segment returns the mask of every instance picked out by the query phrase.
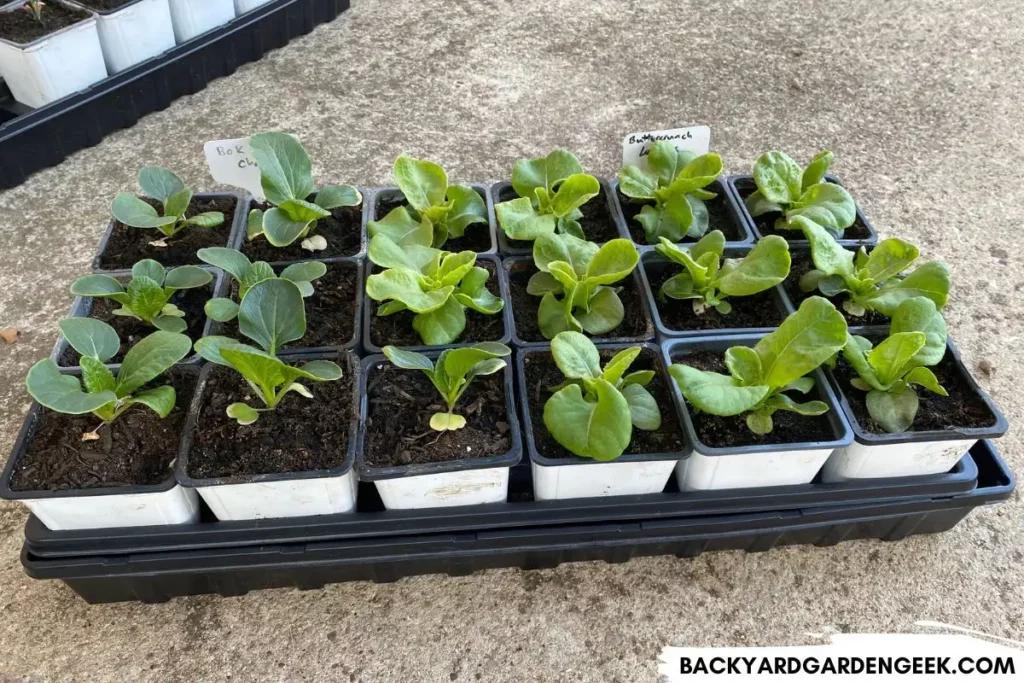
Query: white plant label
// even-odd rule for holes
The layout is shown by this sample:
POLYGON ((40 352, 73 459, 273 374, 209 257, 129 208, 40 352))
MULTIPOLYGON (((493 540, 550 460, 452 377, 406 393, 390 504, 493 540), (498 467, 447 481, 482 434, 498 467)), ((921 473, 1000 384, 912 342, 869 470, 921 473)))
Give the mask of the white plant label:
POLYGON ((662 140, 672 141, 678 150, 686 150, 701 155, 709 153, 711 131, 709 126, 702 125, 675 129, 627 134, 622 141, 623 152, 622 159, 622 167, 635 166, 647 170, 647 159, 654 142, 662 140))
POLYGON ((249 138, 242 139, 211 141, 204 144, 204 151, 212 177, 216 182, 242 188, 251 193, 261 203, 265 198, 261 184, 261 176, 257 165, 249 150, 249 138))

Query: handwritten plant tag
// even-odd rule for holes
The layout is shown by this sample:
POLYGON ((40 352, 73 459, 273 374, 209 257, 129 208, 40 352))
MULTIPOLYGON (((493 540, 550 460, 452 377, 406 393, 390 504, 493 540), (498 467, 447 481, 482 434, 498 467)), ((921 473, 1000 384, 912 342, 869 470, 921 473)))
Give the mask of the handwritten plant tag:
POLYGON ((636 166, 643 170, 647 170, 647 158, 654 143, 661 140, 668 140, 673 142, 677 149, 690 151, 700 155, 709 153, 711 131, 709 126, 701 125, 675 129, 634 133, 626 135, 623 139, 622 144, 623 149, 622 166, 636 166))
POLYGON ((240 139, 211 141, 204 144, 204 151, 212 177, 218 182, 247 190, 261 203, 265 198, 261 184, 261 176, 256 162, 249 149, 249 137, 240 139))

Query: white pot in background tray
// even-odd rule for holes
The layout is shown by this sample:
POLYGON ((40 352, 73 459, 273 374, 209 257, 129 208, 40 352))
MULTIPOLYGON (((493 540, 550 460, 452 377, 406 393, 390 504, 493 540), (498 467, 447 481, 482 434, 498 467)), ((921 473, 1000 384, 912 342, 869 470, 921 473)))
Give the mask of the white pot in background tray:
POLYGON ((274 0, 234 0, 235 10, 238 16, 270 3, 274 0))
POLYGON ((97 13, 97 26, 105 60, 109 73, 115 74, 165 52, 175 46, 175 40, 168 0, 136 0, 115 10, 91 10, 97 13))
POLYGON ((235 18, 234 0, 169 0, 175 40, 180 44, 215 28, 226 24, 235 18))

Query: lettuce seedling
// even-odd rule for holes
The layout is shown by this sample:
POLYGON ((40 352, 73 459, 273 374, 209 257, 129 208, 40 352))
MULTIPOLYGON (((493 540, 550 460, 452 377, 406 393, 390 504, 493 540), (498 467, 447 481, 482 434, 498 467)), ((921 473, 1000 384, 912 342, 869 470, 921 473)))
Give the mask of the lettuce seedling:
POLYGON ((584 173, 581 165, 574 155, 564 150, 554 150, 545 157, 518 160, 512 172, 512 185, 519 198, 495 205, 497 221, 510 239, 532 241, 543 235, 566 234, 586 239, 579 221, 583 215, 579 208, 601 192, 598 179, 584 173))
POLYGON ((155 260, 147 259, 135 264, 132 269, 132 279, 126 287, 113 277, 101 274, 87 275, 76 280, 71 287, 71 293, 79 296, 111 299, 121 304, 121 308, 114 311, 115 315, 132 317, 161 330, 172 332, 184 332, 187 328, 183 312, 169 301, 177 291, 205 286, 214 278, 209 272, 197 266, 181 266, 168 271, 155 260))
POLYGON ((282 133, 271 132, 254 135, 250 138, 249 148, 260 170, 262 189, 267 201, 275 207, 265 211, 255 208, 248 216, 247 238, 251 240, 262 234, 274 247, 286 247, 301 238, 303 248, 312 251, 326 249, 326 240, 321 236, 310 237, 320 219, 331 216, 332 209, 359 205, 362 201, 361 193, 354 187, 347 185, 328 185, 315 192, 310 158, 299 142, 293 136, 282 133), (312 201, 307 200, 316 192, 312 201))
POLYGON ((829 301, 820 297, 810 297, 773 332, 763 337, 754 347, 740 346, 730 347, 725 354, 725 363, 731 375, 704 371, 681 364, 673 364, 669 370, 687 400, 698 410, 717 416, 733 416, 747 413, 746 424, 751 431, 759 435, 771 433, 773 426, 772 415, 780 409, 808 416, 822 415, 829 407, 822 401, 797 402, 784 393, 792 391, 806 395, 814 386, 814 379, 805 376, 834 356, 846 344, 847 326, 844 318, 829 301))
POLYGON ((948 395, 928 366, 934 366, 942 360, 946 352, 947 334, 946 323, 932 300, 922 297, 914 297, 901 302, 892 317, 889 336, 875 348, 867 338, 849 335, 842 353, 859 377, 850 381, 855 388, 867 392, 866 405, 870 416, 888 433, 900 433, 910 428, 918 412, 919 400, 915 384, 941 396, 948 395))
POLYGON ((543 297, 538 310, 538 325, 545 338, 552 339, 559 333, 565 331, 583 331, 595 335, 605 334, 618 326, 624 318, 624 307, 618 296, 619 289, 609 286, 627 277, 634 269, 639 261, 639 255, 631 240, 615 239, 600 246, 568 234, 547 234, 539 237, 534 243, 533 256, 534 262, 539 271, 529 279, 527 290, 530 294, 543 297))
POLYGON ((300 367, 291 366, 276 356, 283 345, 301 339, 307 329, 303 298, 299 288, 294 282, 280 278, 270 278, 254 284, 242 299, 238 313, 239 331, 260 346, 260 349, 222 335, 206 337, 195 343, 195 352, 208 361, 233 368, 242 376, 263 404, 263 408, 254 408, 243 402, 232 403, 227 409, 227 414, 241 425, 253 424, 263 412, 275 410, 285 395, 293 391, 307 398, 313 398, 309 389, 297 380, 304 379, 318 382, 336 380, 342 378, 342 370, 336 363, 325 360, 313 360, 300 367))
POLYGON ((754 181, 758 189, 745 200, 746 207, 752 216, 773 212, 780 212, 784 215, 776 221, 775 229, 799 229, 792 224, 795 217, 801 216, 816 222, 836 237, 841 237, 845 229, 853 224, 856 218, 856 204, 844 187, 823 180, 833 160, 833 154, 828 151, 818 152, 805 170, 798 163, 782 152, 772 151, 761 155, 756 162, 753 171, 754 181))
MULTIPOLYGON (((185 187, 181 179, 167 168, 155 167, 143 167, 138 173, 138 182, 145 195, 161 203, 163 209, 160 213, 148 203, 131 193, 122 192, 117 194, 111 206, 111 211, 115 219, 128 226, 143 229, 157 228, 166 238, 171 238, 189 226, 212 228, 222 225, 225 217, 222 212, 206 212, 186 219, 186 213, 193 197, 193 191, 185 187)), ((166 246, 159 240, 160 245, 166 246)))
POLYGON ((464 331, 466 323, 465 310, 469 308, 483 314, 494 315, 503 310, 504 302, 487 289, 488 270, 475 265, 477 255, 471 251, 453 253, 418 245, 400 246, 385 234, 378 234, 370 241, 369 260, 385 271, 368 276, 365 294, 375 301, 384 302, 378 309, 377 316, 385 316, 408 310, 414 313, 413 326, 426 346, 452 344, 464 331))
POLYGON ((59 323, 60 330, 71 346, 81 354, 81 378, 61 373, 53 359, 42 359, 30 369, 26 379, 27 391, 38 403, 57 412, 73 415, 92 413, 102 424, 82 437, 85 441, 98 439, 97 431, 104 424, 110 424, 135 404, 149 407, 161 418, 166 418, 175 406, 176 396, 173 386, 164 386, 137 391, 188 355, 193 345, 186 335, 164 331, 155 331, 129 349, 116 375, 104 364, 117 354, 121 344, 116 331, 104 322, 89 318, 68 318, 59 323))
POLYGON ((30 13, 37 22, 43 23, 42 13, 44 4, 41 0, 27 0, 23 8, 30 13))
POLYGON ((619 351, 602 369, 598 350, 588 338, 578 332, 564 331, 555 336, 551 344, 551 352, 556 364, 566 378, 565 382, 554 388, 555 393, 546 402, 544 408, 544 422, 549 432, 558 443, 578 456, 603 461, 615 460, 623 453, 630 443, 633 427, 650 432, 661 427, 661 414, 657 402, 645 387, 653 380, 654 372, 649 370, 626 372, 641 352, 640 346, 619 351))
POLYGON ((709 212, 703 201, 713 199, 718 195, 704 189, 718 178, 724 168, 718 154, 698 155, 689 151, 676 149, 671 141, 658 141, 653 146, 648 157, 648 171, 632 165, 624 168, 618 174, 620 192, 632 199, 645 202, 653 200, 653 204, 646 203, 635 218, 642 226, 649 244, 657 244, 659 238, 666 238, 672 242, 678 242, 687 237, 698 239, 707 232, 709 225, 709 212))
POLYGON ((386 357, 398 368, 422 371, 430 380, 448 407, 447 412, 435 412, 430 419, 430 427, 439 432, 459 430, 466 426, 466 418, 453 413, 454 407, 465 392, 474 378, 493 374, 505 368, 507 362, 501 358, 511 355, 511 349, 501 343, 485 342, 470 347, 445 350, 439 355, 436 364, 422 354, 397 348, 393 346, 385 346, 382 350, 386 357))
MULTIPOLYGON (((263 261, 252 262, 238 250, 220 247, 200 249, 197 253, 198 258, 204 262, 223 270, 232 276, 238 288, 238 300, 242 300, 251 287, 264 280, 277 277, 270 265, 263 261)), ((327 268, 324 263, 317 261, 290 264, 281 273, 279 277, 290 281, 298 286, 303 298, 307 298, 314 293, 312 282, 326 274, 327 268)), ((218 297, 209 300, 204 307, 208 317, 219 322, 229 322, 238 316, 239 304, 229 298, 218 297)))
POLYGON ((831 297, 847 294, 842 306, 851 316, 862 316, 871 309, 891 318, 900 304, 907 299, 922 296, 931 299, 940 310, 947 303, 950 286, 950 277, 947 267, 942 262, 930 262, 920 266, 906 276, 901 274, 918 259, 919 251, 915 246, 898 238, 889 238, 877 244, 869 254, 863 246, 856 254, 845 249, 837 243, 829 231, 813 221, 803 217, 795 217, 792 222, 803 231, 810 243, 815 269, 804 274, 799 284, 802 291, 809 292, 818 289, 824 296, 831 297))
POLYGON ((398 206, 379 221, 371 221, 366 225, 370 238, 382 233, 401 245, 414 244, 441 248, 450 237, 462 237, 468 225, 488 223, 486 203, 472 187, 465 185, 449 185, 447 174, 440 165, 401 154, 394 162, 393 175, 409 206, 398 206))
POLYGON ((787 241, 778 236, 766 236, 742 258, 722 260, 726 239, 721 231, 716 230, 707 234, 690 248, 680 247, 664 237, 655 249, 662 256, 684 267, 685 271, 665 280, 659 291, 660 297, 681 300, 693 300, 693 310, 698 315, 703 314, 708 307, 712 307, 724 316, 732 311, 732 306, 726 299, 731 296, 741 297, 753 295, 767 290, 783 281, 789 274, 791 262, 787 241))

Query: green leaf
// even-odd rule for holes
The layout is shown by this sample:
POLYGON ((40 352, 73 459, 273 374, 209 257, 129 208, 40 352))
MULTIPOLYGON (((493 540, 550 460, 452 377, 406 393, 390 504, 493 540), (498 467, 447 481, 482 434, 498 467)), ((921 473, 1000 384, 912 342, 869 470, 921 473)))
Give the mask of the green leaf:
POLYGON ((911 388, 904 385, 889 391, 871 390, 866 397, 866 406, 871 417, 888 433, 901 433, 910 428, 918 411, 919 401, 917 393, 911 388))
POLYGON ((179 218, 184 216, 192 200, 193 194, 191 190, 187 189, 183 189, 167 198, 164 204, 164 212, 166 216, 179 218))
POLYGON ((412 370, 419 370, 425 372, 429 375, 434 372, 434 365, 432 361, 424 355, 416 352, 403 350, 394 346, 388 345, 382 348, 383 354, 396 366, 403 369, 412 370))
POLYGON ((552 294, 544 294, 538 309, 538 326, 543 336, 547 339, 552 339, 562 331, 578 331, 582 329, 576 321, 570 317, 567 308, 571 309, 571 304, 560 301, 552 294))
POLYGON ((165 204, 170 197, 186 189, 184 184, 178 176, 168 169, 155 166, 145 166, 138 172, 138 182, 143 192, 149 197, 160 201, 165 204))
POLYGON ((639 255, 636 248, 630 240, 620 239, 611 240, 600 247, 587 266, 586 278, 588 286, 592 288, 597 285, 609 285, 623 279, 633 271, 639 261, 639 255))
POLYGON ((249 143, 250 150, 260 170, 262 189, 268 201, 276 206, 290 200, 303 200, 314 191, 311 162, 309 157, 299 142, 290 135, 274 132, 257 134, 251 137, 249 143))
POLYGON ((812 254, 812 259, 817 269, 826 275, 839 275, 846 279, 852 278, 854 274, 854 253, 843 248, 824 227, 811 220, 801 216, 795 216, 791 221, 793 225, 801 229, 810 243, 812 254))
POLYGON ((678 186, 674 184, 665 190, 667 196, 662 206, 664 215, 658 227, 659 233, 664 233, 672 242, 678 241, 687 234, 694 222, 694 206, 687 195, 683 192, 678 190, 678 186), (666 217, 671 220, 666 222, 666 217))
POLYGON ((80 277, 72 283, 70 290, 73 295, 85 297, 92 297, 111 298, 123 305, 129 300, 128 296, 120 282, 112 277, 100 274, 80 277))
POLYGON ((550 210, 555 216, 562 217, 568 216, 591 199, 599 194, 601 189, 599 181, 592 176, 580 173, 569 176, 559 186, 551 201, 550 210))
POLYGON ((392 210, 382 219, 378 221, 372 221, 367 224, 368 235, 373 239, 378 235, 384 235, 388 237, 396 244, 400 246, 416 245, 430 247, 433 240, 433 227, 427 219, 419 221, 415 220, 404 206, 399 206, 392 210))
POLYGON ((950 279, 947 267, 942 262, 930 262, 919 267, 895 286, 887 287, 864 298, 864 302, 878 312, 891 317, 902 302, 915 297, 925 297, 934 302, 939 309, 947 303, 950 286, 950 279))
POLYGON ((581 388, 576 383, 562 388, 547 401, 544 408, 544 422, 548 430, 558 443, 577 455, 603 461, 609 461, 618 458, 629 444, 632 432, 632 419, 629 404, 623 395, 604 379, 593 380, 593 385, 596 401, 588 401, 583 397, 581 388))
POLYGON ((632 347, 620 351, 608 362, 600 376, 613 385, 618 386, 620 380, 641 352, 641 347, 632 347))
POLYGON ((237 402, 229 405, 226 411, 227 415, 238 422, 239 425, 246 426, 255 423, 259 417, 259 412, 244 403, 237 402))
POLYGON ((260 209, 252 209, 248 215, 247 222, 247 239, 251 240, 256 237, 263 234, 263 224, 264 212, 260 209))
POLYGON ((790 220, 795 216, 801 216, 811 220, 827 228, 832 228, 841 231, 852 225, 856 217, 856 206, 854 201, 847 191, 839 185, 828 183, 819 183, 808 188, 792 205, 786 212, 786 217, 790 220))
POLYGON ((492 374, 505 367, 504 361, 499 365, 489 363, 483 368, 476 368, 488 361, 496 360, 511 355, 511 348, 499 343, 482 343, 473 346, 454 349, 445 354, 443 359, 439 359, 438 366, 442 367, 449 380, 450 386, 458 386, 466 377, 488 374, 492 374))
POLYGON ((213 335, 203 338, 195 342, 194 348, 196 353, 206 360, 220 365, 231 366, 221 355, 221 350, 227 346, 242 346, 254 353, 259 353, 259 350, 240 343, 238 340, 224 336, 213 335))
POLYGON ((802 188, 802 170, 797 162, 784 153, 776 151, 770 151, 761 155, 755 163, 753 170, 754 181, 763 198, 774 204, 784 205, 792 203, 799 198, 802 188))
POLYGON ((129 395, 161 374, 188 355, 192 348, 192 342, 186 335, 163 331, 155 331, 129 349, 120 367, 115 392, 120 399, 129 395))
POLYGON ((466 419, 461 415, 438 412, 432 415, 429 422, 431 428, 438 432, 460 430, 466 426, 466 419))
POLYGON ((553 233, 556 225, 556 220, 554 216, 549 214, 539 214, 533 206, 529 198, 523 197, 500 203, 494 207, 499 224, 510 239, 532 241, 543 235, 553 233))
POLYGON ((328 185, 321 188, 318 192, 315 198, 315 203, 322 208, 329 211, 336 208, 358 206, 361 204, 363 199, 361 194, 356 188, 349 185, 328 185))
POLYGON ((424 212, 431 206, 444 204, 448 182, 447 176, 442 167, 432 162, 413 158, 403 154, 396 158, 393 167, 393 176, 406 199, 413 208, 419 212, 424 212))
POLYGON ((930 391, 941 396, 948 396, 947 391, 939 384, 938 380, 933 371, 925 367, 916 367, 906 374, 903 379, 908 384, 915 384, 921 386, 930 391))
POLYGON ((87 392, 91 394, 97 394, 106 391, 115 391, 116 387, 116 381, 111 370, 104 365, 102 361, 90 356, 82 356, 80 363, 82 381, 87 392))
POLYGON ((628 197, 636 199, 655 199, 655 192, 658 188, 658 178, 647 173, 635 166, 628 166, 618 171, 619 188, 622 193, 628 197))
POLYGON ((762 384, 762 370, 760 357, 753 348, 744 346, 734 346, 727 349, 724 357, 726 366, 732 375, 743 385, 749 386, 762 384))
POLYGON ((535 296, 542 296, 547 293, 557 294, 562 293, 564 289, 560 281, 553 275, 547 272, 538 272, 533 274, 528 282, 527 289, 528 294, 535 296))
POLYGON ((217 322, 228 322, 235 319, 238 315, 239 305, 230 299, 224 298, 215 298, 207 301, 204 307, 204 311, 209 318, 217 322))
POLYGON ((877 375, 880 384, 889 386, 903 375, 911 359, 924 347, 926 340, 925 334, 921 332, 905 332, 891 335, 868 353, 867 360, 877 375))
POLYGON ((448 297, 442 306, 425 313, 420 313, 413 318, 413 327, 419 334, 424 344, 431 346, 451 344, 457 340, 464 330, 466 323, 464 307, 452 297, 448 297))
POLYGON ((678 300, 695 299, 701 298, 700 293, 695 293, 693 280, 689 273, 684 272, 676 275, 670 278, 663 283, 659 291, 662 296, 678 300))
POLYGON ((435 310, 446 304, 454 291, 454 287, 445 287, 437 290, 423 291, 422 286, 423 276, 412 270, 404 268, 391 268, 382 273, 371 275, 366 281, 366 295, 376 301, 397 300, 416 313, 427 313, 435 310))
POLYGON ((639 429, 647 431, 655 431, 660 428, 662 419, 659 407, 653 396, 642 386, 638 384, 631 384, 624 387, 621 392, 629 406, 632 425, 639 429))
POLYGON ((486 288, 486 282, 489 277, 489 273, 484 267, 474 267, 463 279, 458 289, 453 296, 463 305, 484 314, 496 314, 503 309, 504 301, 495 295, 486 288))
POLYGON ((713 415, 726 416, 734 416, 750 410, 756 406, 770 393, 769 386, 741 386, 733 377, 717 373, 699 370, 682 364, 673 364, 668 371, 677 383, 685 398, 698 409, 713 415))
POLYGON ((378 234, 371 239, 368 254, 371 262, 384 269, 399 268, 405 268, 420 274, 430 263, 439 262, 442 252, 427 246, 412 245, 400 246, 390 237, 384 234, 378 234))
POLYGON ((273 278, 258 283, 249 290, 241 303, 238 315, 240 333, 254 341, 271 354, 275 354, 283 345, 302 338, 306 330, 306 322, 303 299, 297 286, 288 280, 273 278))
POLYGON ((534 243, 533 252, 534 263, 540 271, 545 272, 550 271, 550 264, 559 261, 569 264, 573 272, 577 278, 583 277, 589 265, 600 248, 597 244, 566 234, 541 235, 534 243))
POLYGON ((798 403, 784 394, 779 393, 772 396, 765 402, 765 407, 770 410, 782 410, 796 413, 805 416, 815 416, 825 414, 828 410, 828 405, 822 401, 811 401, 803 403, 798 403))
POLYGON ((870 342, 863 338, 849 335, 843 349, 843 355, 863 382, 876 389, 883 390, 887 388, 880 380, 874 369, 869 362, 867 355, 871 349, 870 342))
POLYGON ((155 280, 146 276, 138 276, 133 278, 128 287, 128 293, 129 301, 127 305, 131 313, 143 320, 151 323, 160 313, 169 300, 170 296, 155 280))
POLYGON ((300 377, 317 381, 332 381, 340 379, 343 375, 341 367, 336 363, 326 360, 314 360, 306 363, 298 368, 292 368, 293 371, 299 373, 300 377))
POLYGON ((483 198, 471 187, 463 185, 453 185, 448 187, 447 196, 451 203, 451 208, 444 221, 448 229, 449 234, 455 237, 463 237, 466 227, 473 224, 487 224, 488 220, 486 204, 483 198))
POLYGON ((70 375, 62 375, 55 362, 50 359, 44 359, 35 364, 26 376, 26 386, 29 393, 39 404, 61 413, 76 415, 90 413, 116 401, 117 397, 111 390, 93 394, 83 392, 78 378, 70 375))
POLYGON ((152 259, 146 259, 136 263, 132 269, 132 278, 148 277, 161 286, 163 285, 167 272, 163 265, 152 259))
POLYGON ((152 320, 153 326, 159 330, 176 333, 183 333, 187 330, 188 325, 182 318, 168 315, 161 315, 152 320))
POLYGON ((771 412, 765 412, 757 412, 749 413, 746 417, 746 423, 749 429, 754 433, 760 435, 767 435, 773 430, 773 422, 771 412))
POLYGON ((783 208, 780 204, 775 203, 768 200, 761 194, 760 190, 756 190, 745 199, 744 203, 751 216, 759 216, 767 213, 782 212, 783 208))
POLYGON ((933 301, 924 297, 913 297, 902 302, 893 314, 890 326, 890 333, 915 332, 923 332, 926 336, 926 344, 913 358, 913 365, 932 366, 938 364, 946 354, 948 333, 946 322, 933 301))
POLYGON ((149 204, 130 193, 121 192, 116 195, 111 206, 111 212, 115 219, 128 226, 138 228, 158 228, 174 224, 178 218, 174 216, 163 217, 149 204))
POLYGON ((289 220, 294 222, 308 224, 330 216, 330 212, 313 202, 309 202, 303 199, 291 199, 281 203, 278 209, 284 213, 289 220))
POLYGON ((241 281, 244 277, 251 264, 250 260, 238 250, 221 247, 200 248, 196 253, 197 257, 205 263, 223 270, 233 276, 236 280, 241 281))
POLYGON ((762 375, 765 384, 773 388, 783 387, 815 369, 845 346, 847 338, 847 326, 844 318, 829 301, 820 297, 810 297, 803 301, 797 311, 789 316, 776 330, 762 338, 754 347, 761 359, 762 375))
POLYGON ((678 150, 673 142, 662 140, 654 142, 648 156, 648 168, 655 177, 657 185, 664 187, 672 183, 686 165, 697 157, 694 153, 687 150, 678 150))
POLYGON ((236 343, 220 346, 220 357, 253 385, 258 388, 262 399, 269 407, 274 407, 275 389, 290 381, 295 375, 285 363, 273 355, 246 345, 236 343))
POLYGON ((549 195, 554 192, 556 185, 572 175, 583 173, 583 169, 576 157, 568 151, 557 149, 550 152, 547 156, 533 159, 522 159, 516 162, 512 174, 512 185, 518 195, 524 198, 534 198, 536 188, 544 188, 549 195))
POLYGON ((785 280, 790 271, 791 259, 787 242, 779 236, 770 235, 760 240, 750 252, 718 278, 717 287, 725 294, 731 296, 749 296, 769 289, 785 280))
POLYGON ((473 269, 476 259, 476 254, 469 250, 457 253, 444 252, 437 272, 433 277, 443 286, 457 286, 465 276, 473 269))
POLYGON ((210 283, 213 279, 212 273, 192 264, 175 268, 166 273, 166 277, 163 283, 165 288, 169 288, 173 290, 180 290, 201 287, 210 283))
POLYGON ((317 261, 307 261, 289 265, 281 272, 280 277, 297 284, 312 282, 324 276, 327 271, 327 267, 323 262, 317 261))
POLYGON ((707 254, 712 253, 719 259, 724 252, 726 239, 723 233, 719 230, 715 230, 706 234, 697 242, 689 248, 689 255, 694 260, 700 260, 707 254))
POLYGON ((911 265, 919 257, 919 251, 914 245, 896 238, 891 238, 881 241, 871 252, 864 266, 867 276, 879 285, 896 276, 911 265))
POLYGON ((553 337, 551 344, 551 350, 554 361, 565 377, 573 379, 595 379, 602 376, 598 350, 590 340, 582 334, 572 331, 564 331, 553 337))
POLYGON ((600 287, 589 300, 589 311, 576 312, 575 317, 586 332, 593 335, 601 335, 606 334, 617 328, 624 318, 624 307, 615 290, 607 287, 600 287))
POLYGON ((81 356, 94 358, 101 363, 107 361, 116 355, 120 347, 120 341, 116 331, 108 324, 96 319, 84 317, 63 319, 59 324, 61 332, 68 342, 81 356))
POLYGON ((133 396, 124 402, 128 405, 140 404, 148 407, 152 410, 161 418, 166 418, 174 409, 176 402, 176 393, 174 388, 170 386, 162 386, 142 392, 133 396))
POLYGON ((710 153, 693 158, 681 169, 676 180, 680 178, 687 180, 686 193, 688 194, 698 189, 706 187, 715 181, 722 172, 723 168, 723 163, 720 156, 714 153, 710 153))
POLYGON ((291 244, 308 230, 306 229, 316 220, 292 220, 284 210, 275 207, 265 212, 263 216, 263 233, 270 244, 276 247, 284 247, 291 244))
POLYGON ((185 221, 185 225, 192 225, 203 228, 211 228, 223 225, 225 217, 223 213, 219 212, 205 212, 192 217, 185 221))
POLYGON ((801 187, 804 192, 811 186, 823 181, 834 159, 832 152, 826 150, 816 153, 811 162, 804 170, 801 179, 801 187))
POLYGON ((781 391, 795 391, 802 394, 807 394, 814 388, 815 384, 814 378, 805 376, 794 381, 783 387, 781 391))
POLYGON ((275 274, 271 266, 265 262, 259 261, 252 264, 246 272, 244 276, 239 282, 239 297, 244 298, 250 289, 255 285, 265 280, 274 278, 275 274))
POLYGON ((633 384, 638 384, 641 386, 647 386, 653 379, 656 373, 652 370, 642 370, 630 373, 622 378, 621 386, 624 387, 633 384))

